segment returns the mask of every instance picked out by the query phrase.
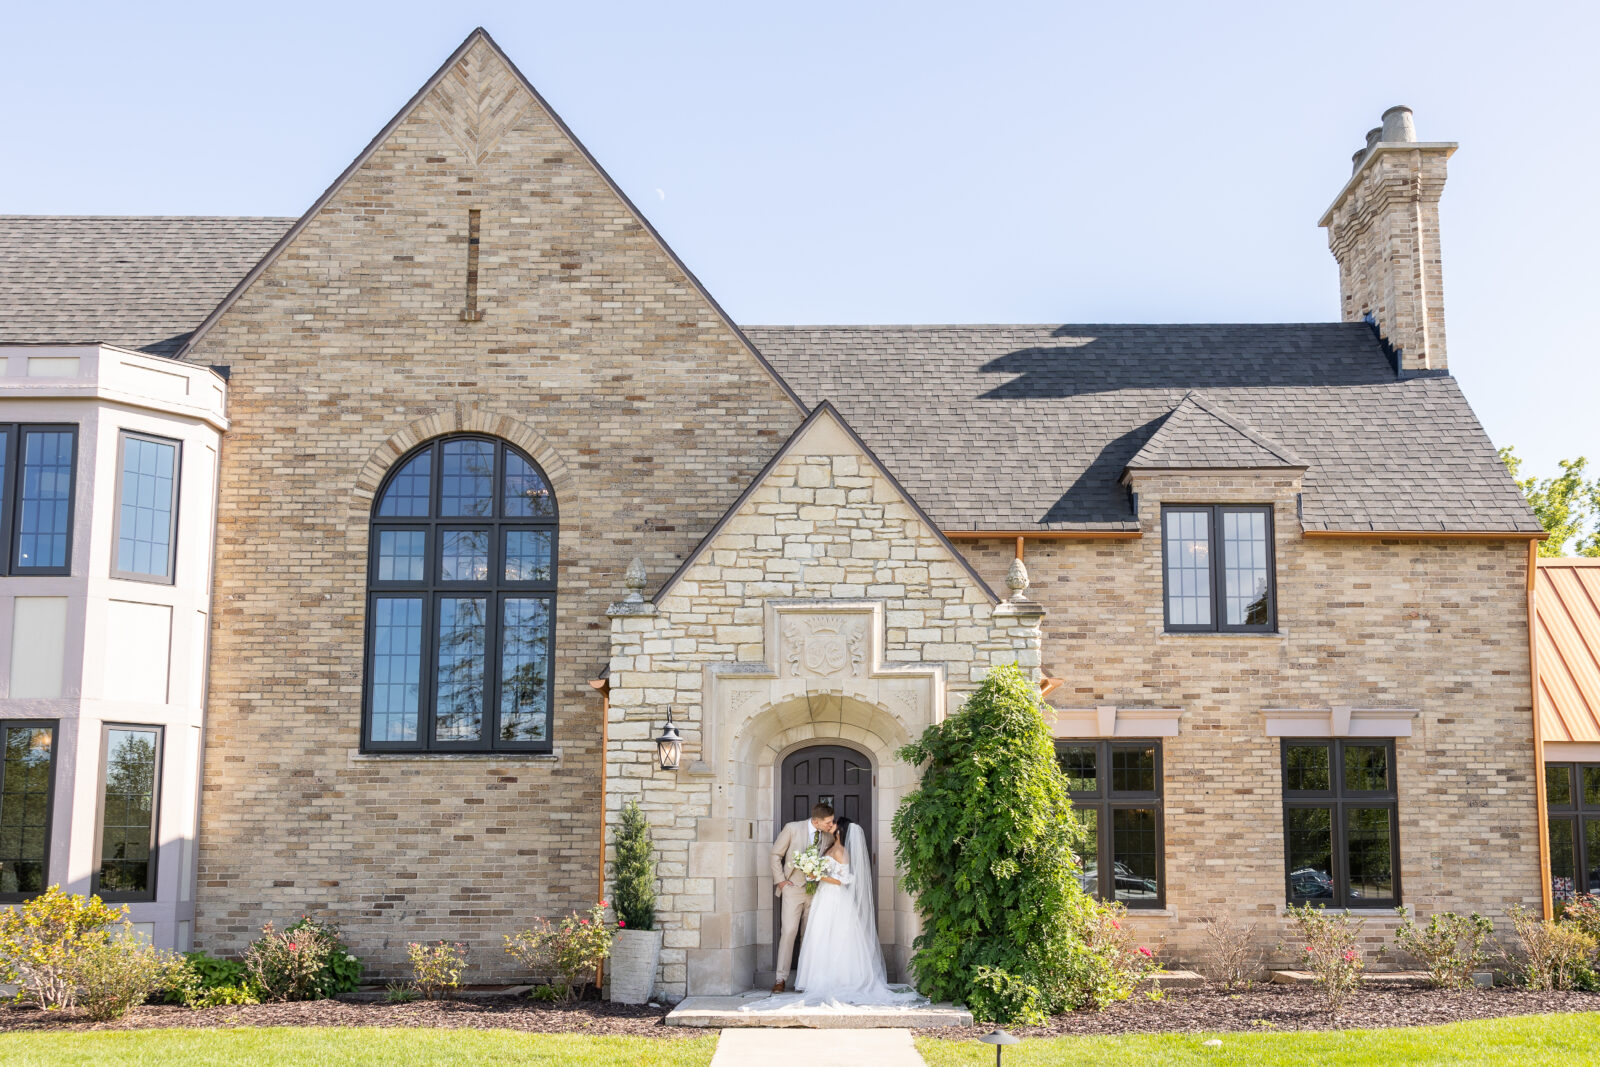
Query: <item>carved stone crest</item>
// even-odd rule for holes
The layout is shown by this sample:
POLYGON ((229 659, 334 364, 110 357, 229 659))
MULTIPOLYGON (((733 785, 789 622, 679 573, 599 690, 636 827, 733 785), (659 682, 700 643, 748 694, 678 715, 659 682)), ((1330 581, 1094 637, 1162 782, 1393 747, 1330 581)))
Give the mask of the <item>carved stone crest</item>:
POLYGON ((853 676, 863 673, 865 653, 865 636, 863 624, 843 617, 823 616, 805 620, 804 625, 793 619, 786 622, 784 632, 787 648, 786 662, 790 676, 796 677, 806 674, 829 676, 838 674, 848 669, 853 676))

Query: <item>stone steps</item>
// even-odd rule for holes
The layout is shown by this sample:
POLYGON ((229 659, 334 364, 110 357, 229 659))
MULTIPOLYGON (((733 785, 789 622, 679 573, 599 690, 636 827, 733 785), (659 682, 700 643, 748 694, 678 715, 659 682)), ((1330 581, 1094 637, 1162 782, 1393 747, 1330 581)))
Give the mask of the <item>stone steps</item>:
POLYGON ((742 995, 726 996, 694 996, 681 1001, 665 1018, 666 1025, 703 1028, 781 1028, 852 1029, 963 1027, 974 1025, 971 1012, 948 1004, 938 1004, 912 1009, 894 1009, 799 1007, 779 1012, 743 1012, 738 1009, 743 1004, 770 995, 762 991, 752 991, 742 995))

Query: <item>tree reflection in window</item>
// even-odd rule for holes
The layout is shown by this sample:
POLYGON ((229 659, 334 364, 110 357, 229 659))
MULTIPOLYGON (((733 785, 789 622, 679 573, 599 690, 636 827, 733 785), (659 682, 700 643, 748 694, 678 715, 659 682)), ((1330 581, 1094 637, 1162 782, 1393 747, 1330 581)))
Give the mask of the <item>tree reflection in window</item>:
POLYGON ((558 518, 556 500, 545 475, 534 462, 503 441, 470 435, 436 439, 403 458, 381 488, 373 511, 367 673, 363 743, 367 749, 473 750, 478 749, 549 751, 551 739, 558 518))

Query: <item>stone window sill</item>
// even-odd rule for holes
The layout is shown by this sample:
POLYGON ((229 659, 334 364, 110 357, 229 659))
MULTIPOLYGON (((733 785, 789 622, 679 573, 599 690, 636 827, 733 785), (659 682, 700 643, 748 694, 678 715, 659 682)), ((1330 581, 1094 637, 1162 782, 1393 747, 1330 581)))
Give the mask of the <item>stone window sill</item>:
POLYGON ((1186 641, 1194 639, 1205 640, 1230 639, 1253 640, 1281 640, 1289 636, 1289 632, 1282 630, 1271 632, 1196 631, 1170 631, 1163 629, 1158 632, 1159 639, 1186 641))
MULTIPOLYGON (((1337 916, 1347 912, 1351 917, 1368 918, 1387 918, 1400 922, 1400 917, 1393 908, 1351 908, 1347 909, 1329 906, 1324 909, 1328 914, 1337 916)), ((1280 905, 1280 916, 1286 917, 1290 915, 1287 905, 1280 905)))
POLYGON ((561 762, 561 753, 559 749, 549 753, 493 752, 389 752, 367 753, 352 750, 349 755, 351 762, 414 762, 423 763, 446 762, 491 762, 516 763, 539 762, 557 764, 561 762))
POLYGON ((1148 909, 1144 908, 1128 908, 1126 914, 1129 919, 1150 918, 1175 918, 1177 913, 1169 908, 1148 909))

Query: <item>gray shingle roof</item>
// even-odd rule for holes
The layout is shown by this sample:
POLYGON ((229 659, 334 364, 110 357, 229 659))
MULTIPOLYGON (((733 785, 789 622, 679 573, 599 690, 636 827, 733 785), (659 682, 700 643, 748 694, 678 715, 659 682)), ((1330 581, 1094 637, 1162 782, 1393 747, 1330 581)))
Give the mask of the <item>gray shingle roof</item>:
MULTIPOLYGON (((1190 393, 1254 443, 1305 462, 1304 525, 1320 530, 1540 531, 1456 384, 1449 376, 1398 380, 1368 328, 1360 324, 1227 325, 746 327, 747 335, 810 405, 829 398, 931 516, 946 529, 1129 529, 1135 525, 1121 473, 1190 393)), ((0 216, 0 343, 108 343, 169 356, 294 222, 285 218, 168 218, 0 216)), ((1187 450, 1197 445, 1186 419, 1169 434, 1187 450)))
POLYGON ((279 218, 51 216, 0 216, 0 343, 108 343, 161 355, 170 355, 295 220, 279 218))
POLYGON ((1304 521, 1307 529, 1367 531, 1540 531, 1538 524, 1451 376, 1398 379, 1369 328, 1359 323, 1310 324, 745 327, 747 334, 810 403, 829 398, 929 513, 947 529, 1131 529, 1135 522, 1120 474, 1189 392, 1195 391, 1309 464, 1304 478, 1304 521))
POLYGON ((1265 469, 1306 468, 1307 464, 1290 450, 1267 439, 1241 420, 1223 411, 1199 394, 1191 392, 1178 404, 1144 445, 1128 462, 1127 470, 1265 469))

